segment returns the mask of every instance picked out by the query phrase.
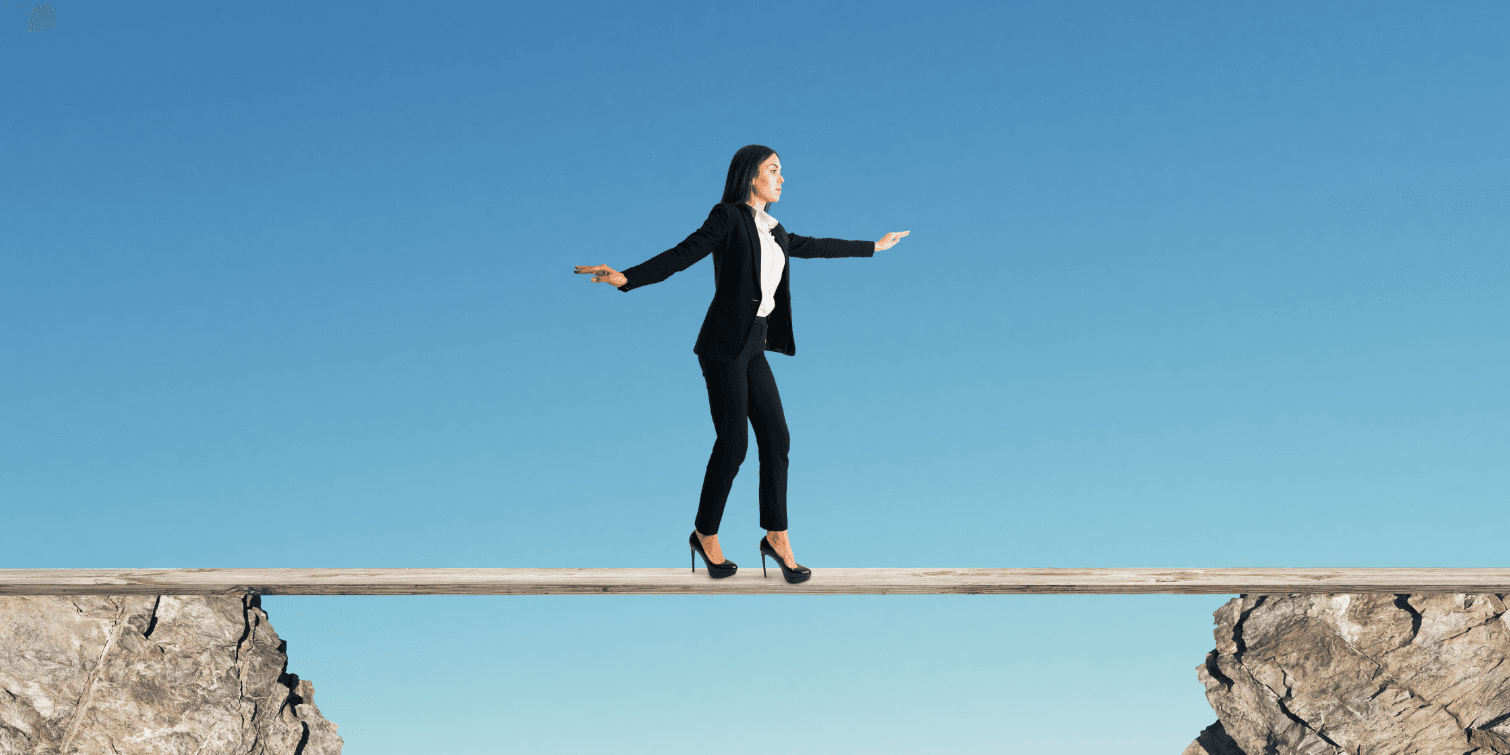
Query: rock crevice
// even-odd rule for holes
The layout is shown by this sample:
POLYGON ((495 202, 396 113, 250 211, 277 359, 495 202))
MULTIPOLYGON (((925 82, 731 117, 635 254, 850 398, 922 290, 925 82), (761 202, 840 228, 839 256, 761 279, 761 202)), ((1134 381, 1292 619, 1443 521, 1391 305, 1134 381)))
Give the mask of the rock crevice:
POLYGON ((277 637, 257 596, 164 596, 0 596, 0 755, 86 755, 116 753, 139 755, 339 755, 342 745, 334 724, 324 719, 313 701, 313 685, 287 672, 286 644, 277 637))
POLYGON ((1184 750, 1187 755, 1510 755, 1510 625, 1503 594, 1382 595, 1378 594, 1298 595, 1238 597, 1215 612, 1215 648, 1195 670, 1219 719, 1184 750))

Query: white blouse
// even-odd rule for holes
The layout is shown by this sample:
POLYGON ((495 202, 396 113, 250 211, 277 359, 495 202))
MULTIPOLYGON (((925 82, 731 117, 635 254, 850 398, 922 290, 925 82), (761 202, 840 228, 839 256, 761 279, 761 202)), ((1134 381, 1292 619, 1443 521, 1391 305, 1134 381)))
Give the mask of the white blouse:
POLYGON ((756 316, 768 316, 775 306, 774 297, 784 270, 785 258, 771 231, 778 224, 778 220, 769 215, 762 209, 757 209, 752 204, 761 247, 761 287, 762 297, 756 316))

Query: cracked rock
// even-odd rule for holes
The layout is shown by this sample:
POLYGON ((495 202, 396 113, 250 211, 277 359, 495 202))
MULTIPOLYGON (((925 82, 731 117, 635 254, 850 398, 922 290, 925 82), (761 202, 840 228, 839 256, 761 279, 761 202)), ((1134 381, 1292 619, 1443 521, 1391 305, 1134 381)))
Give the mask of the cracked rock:
POLYGON ((1184 751, 1190 755, 1510 755, 1510 625, 1503 594, 1424 595, 1335 594, 1331 595, 1240 596, 1216 611, 1215 648, 1196 672, 1219 719, 1184 751))
POLYGON ((335 725, 323 718, 314 703, 311 683, 287 672, 284 647, 254 596, 0 596, 0 755, 338 755, 343 747, 335 725))

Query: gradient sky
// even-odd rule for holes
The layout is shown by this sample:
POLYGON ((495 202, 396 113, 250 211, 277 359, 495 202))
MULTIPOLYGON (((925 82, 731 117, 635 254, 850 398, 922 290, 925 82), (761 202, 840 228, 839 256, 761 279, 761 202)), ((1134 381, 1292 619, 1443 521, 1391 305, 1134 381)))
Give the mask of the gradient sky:
MULTIPOLYGON (((1023 3, 81 3, 55 4, 55 28, 28 33, 29 3, 0 7, 0 138, 0 567, 668 567, 681 565, 714 430, 693 344, 713 289, 711 260, 628 295, 570 272, 575 264, 629 268, 683 240, 717 203, 732 152, 753 141, 779 150, 787 183, 772 213, 794 234, 868 240, 909 229, 898 246, 869 258, 792 262, 795 357, 770 354, 791 429, 790 529, 799 561, 814 567, 940 567, 1504 566, 1509 497, 1510 5, 1502 2, 1027 2, 1023 3)), ((1214 717, 1193 672, 1212 645, 1210 613, 1231 596, 270 597, 263 604, 351 754, 674 753, 713 755, 962 752, 1176 754, 1214 717)), ((725 553, 747 570, 759 561, 754 441, 721 527, 725 553)))

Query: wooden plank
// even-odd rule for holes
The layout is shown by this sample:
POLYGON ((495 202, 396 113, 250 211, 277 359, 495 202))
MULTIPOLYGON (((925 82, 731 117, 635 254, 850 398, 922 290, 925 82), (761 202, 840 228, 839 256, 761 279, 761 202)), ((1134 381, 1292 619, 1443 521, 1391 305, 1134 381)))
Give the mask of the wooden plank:
POLYGON ((0 595, 116 594, 428 595, 675 594, 1231 594, 1348 593, 1510 593, 1510 569, 1470 568, 1198 568, 1176 569, 1122 568, 963 569, 937 568, 863 568, 815 569, 810 582, 788 586, 775 568, 763 579, 759 568, 744 567, 733 577, 713 581, 701 569, 694 574, 685 569, 590 568, 248 569, 0 569, 0 595))

